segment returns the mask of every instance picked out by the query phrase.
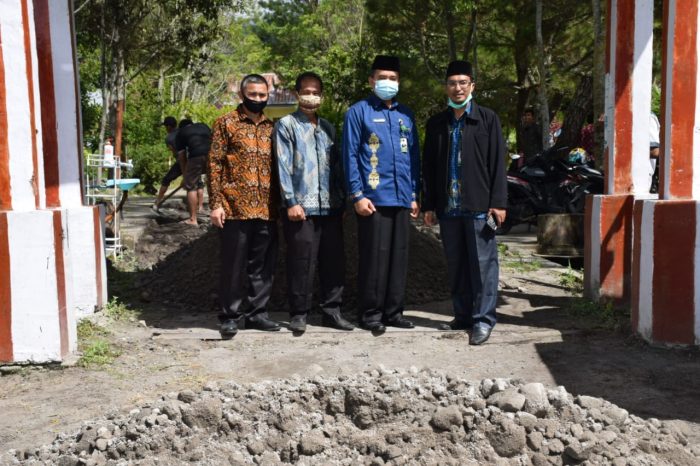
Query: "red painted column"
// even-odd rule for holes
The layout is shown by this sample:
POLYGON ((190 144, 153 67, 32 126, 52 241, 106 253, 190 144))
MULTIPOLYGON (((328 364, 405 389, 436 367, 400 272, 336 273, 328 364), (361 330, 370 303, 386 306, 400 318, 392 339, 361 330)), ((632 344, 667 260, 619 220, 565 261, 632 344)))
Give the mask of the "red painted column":
POLYGON ((635 232, 634 255, 635 259, 632 310, 634 329, 648 341, 660 344, 700 345, 700 247, 700 230, 697 225, 700 214, 700 138, 696 130, 700 124, 700 104, 698 100, 698 84, 700 80, 698 61, 698 0, 669 0, 664 3, 664 23, 662 95, 660 174, 660 199, 639 201, 635 207, 635 232))
MULTIPOLYGON (((0 53, 0 210, 12 210, 12 203, 10 181, 9 154, 8 127, 8 123, 6 101, 6 90, 5 71, 3 54, 0 53)), ((0 28, 0 52, 3 48, 3 41, 2 37, 3 33, 2 28, 0 28)))
POLYGON ((7 218, 5 213, 0 212, 0 362, 12 361, 13 357, 12 344, 12 334, 11 327, 12 319, 11 292, 10 257, 7 218))
POLYGON ((700 195, 698 178, 695 174, 698 161, 698 142, 696 141, 694 129, 698 122, 697 116, 698 108, 697 96, 698 66, 697 32, 698 20, 698 0, 674 0, 664 2, 664 48, 662 86, 662 115, 660 121, 662 125, 660 179, 660 199, 697 199, 700 195))
POLYGON ((584 272, 585 294, 592 299, 612 299, 621 303, 628 303, 631 295, 633 210, 635 196, 649 191, 649 129, 651 86, 653 15, 653 0, 608 0, 606 64, 606 102, 605 155, 606 195, 596 196, 588 202, 585 220, 585 268, 584 272))

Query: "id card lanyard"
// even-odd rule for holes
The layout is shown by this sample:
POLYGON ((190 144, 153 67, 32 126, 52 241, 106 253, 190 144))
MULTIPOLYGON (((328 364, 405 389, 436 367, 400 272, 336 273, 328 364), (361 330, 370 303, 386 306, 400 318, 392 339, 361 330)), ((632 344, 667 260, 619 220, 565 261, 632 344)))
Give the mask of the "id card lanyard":
POLYGON ((400 148, 401 152, 407 154, 409 150, 408 145, 409 128, 404 125, 403 119, 399 118, 398 121, 399 125, 400 139, 400 148))

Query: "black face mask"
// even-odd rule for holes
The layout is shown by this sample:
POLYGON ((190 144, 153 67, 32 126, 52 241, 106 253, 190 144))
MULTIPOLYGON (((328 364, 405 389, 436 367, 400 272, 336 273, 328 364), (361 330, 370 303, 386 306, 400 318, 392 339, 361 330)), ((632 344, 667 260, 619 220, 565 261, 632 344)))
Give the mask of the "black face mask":
POLYGON ((254 101, 243 95, 243 103, 246 108, 251 112, 255 114, 261 113, 267 104, 267 100, 263 101, 254 101))

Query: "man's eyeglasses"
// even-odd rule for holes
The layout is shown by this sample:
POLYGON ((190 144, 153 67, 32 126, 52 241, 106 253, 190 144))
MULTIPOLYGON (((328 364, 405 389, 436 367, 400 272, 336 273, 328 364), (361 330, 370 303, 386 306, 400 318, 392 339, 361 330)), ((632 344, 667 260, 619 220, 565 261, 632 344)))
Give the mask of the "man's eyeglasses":
POLYGON ((461 80, 457 81, 451 80, 446 81, 446 83, 447 87, 459 87, 463 88, 471 86, 474 83, 468 80, 461 80))

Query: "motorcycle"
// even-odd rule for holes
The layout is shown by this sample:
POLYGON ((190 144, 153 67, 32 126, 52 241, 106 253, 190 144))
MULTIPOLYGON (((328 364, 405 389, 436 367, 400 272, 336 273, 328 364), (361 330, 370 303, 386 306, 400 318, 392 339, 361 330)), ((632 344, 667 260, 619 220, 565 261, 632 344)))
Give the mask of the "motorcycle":
POLYGON ((604 189, 604 180, 601 172, 589 166, 583 155, 577 150, 569 152, 568 148, 548 149, 521 166, 516 167, 521 155, 515 154, 510 156, 514 162, 507 174, 508 192, 508 203, 506 219, 498 230, 498 234, 507 234, 514 225, 525 223, 536 225, 538 215, 550 213, 583 213, 587 194, 602 194, 604 189), (563 152, 575 155, 571 157, 564 156, 563 152))

